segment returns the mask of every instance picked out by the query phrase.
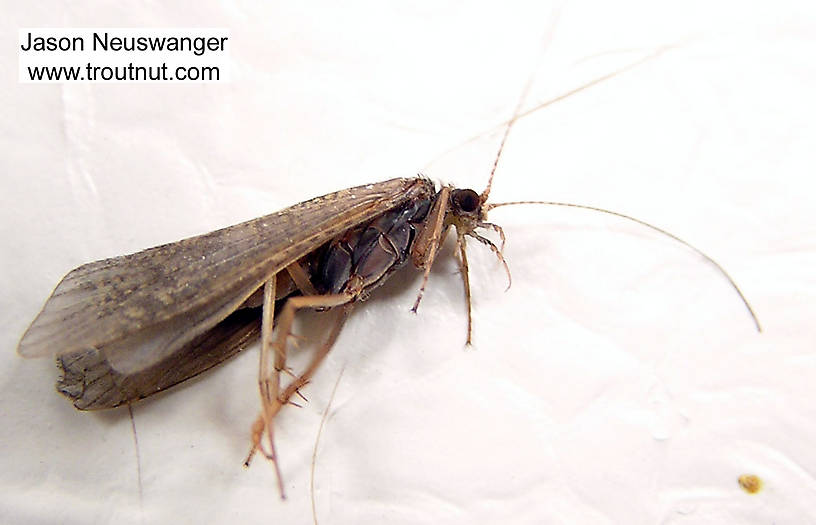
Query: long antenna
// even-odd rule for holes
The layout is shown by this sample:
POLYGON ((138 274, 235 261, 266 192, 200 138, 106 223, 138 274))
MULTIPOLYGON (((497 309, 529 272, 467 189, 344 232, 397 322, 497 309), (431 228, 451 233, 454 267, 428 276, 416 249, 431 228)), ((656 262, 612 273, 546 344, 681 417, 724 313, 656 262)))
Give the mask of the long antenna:
POLYGON ((728 281, 739 296, 750 315, 758 332, 762 332, 760 323, 753 309, 744 295, 734 280, 722 266, 718 262, 698 248, 677 236, 661 228, 640 219, 621 213, 593 206, 551 201, 514 201, 486 205, 488 210, 504 206, 527 204, 536 204, 584 209, 604 213, 631 221, 646 227, 666 236, 683 245, 690 249, 702 257, 716 268, 728 281))
POLYGON ((507 139, 513 125, 520 116, 520 111, 527 96, 534 80, 534 73, 528 80, 520 96, 513 113, 514 116, 507 122, 504 133, 500 142, 499 147, 492 166, 486 187, 480 195, 480 200, 483 204, 487 201, 492 185, 493 179, 507 139))
MULTIPOLYGON (((487 202, 491 190, 493 179, 507 139, 511 129, 516 121, 521 115, 521 111, 536 77, 536 69, 534 68, 527 81, 521 93, 513 111, 513 115, 510 120, 503 124, 505 128, 500 144, 492 165, 487 184, 480 196, 481 203, 487 202)), ((546 48, 551 41, 560 15, 560 7, 554 18, 552 18, 548 29, 543 37, 544 42, 539 47, 539 55, 535 63, 540 62, 546 48)))
POLYGON ((676 45, 668 45, 659 48, 648 55, 638 60, 577 87, 573 89, 537 105, 515 116, 511 119, 499 125, 504 125, 529 115, 543 108, 565 99, 573 95, 620 75, 660 56, 672 48, 676 47, 676 45))
MULTIPOLYGON (((451 152, 498 130, 505 126, 504 137, 500 146, 499 157, 510 128, 516 121, 526 117, 540 110, 613 78, 631 70, 659 57, 670 50, 678 46, 678 44, 671 44, 659 48, 647 55, 618 69, 587 82, 579 86, 536 105, 531 108, 513 115, 510 119, 497 124, 491 128, 478 133, 451 147, 442 152, 426 164, 425 171, 438 160, 451 152)), ((516 109, 518 113, 526 96, 526 87, 516 109)), ((497 159, 492 170, 495 171, 497 159)))

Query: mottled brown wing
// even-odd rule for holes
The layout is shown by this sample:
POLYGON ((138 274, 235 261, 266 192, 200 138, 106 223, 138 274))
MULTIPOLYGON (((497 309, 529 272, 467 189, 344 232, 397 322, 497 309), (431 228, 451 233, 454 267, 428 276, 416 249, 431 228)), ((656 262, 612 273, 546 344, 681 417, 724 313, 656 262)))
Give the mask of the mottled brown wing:
POLYGON ((210 233, 128 255, 86 264, 70 272, 58 285, 19 343, 18 352, 27 357, 55 355, 103 347, 112 366, 123 373, 133 373, 147 368, 214 326, 237 308, 271 276, 345 230, 360 224, 409 199, 426 198, 433 192, 433 185, 426 179, 397 179, 343 190, 304 202, 275 213, 210 233))

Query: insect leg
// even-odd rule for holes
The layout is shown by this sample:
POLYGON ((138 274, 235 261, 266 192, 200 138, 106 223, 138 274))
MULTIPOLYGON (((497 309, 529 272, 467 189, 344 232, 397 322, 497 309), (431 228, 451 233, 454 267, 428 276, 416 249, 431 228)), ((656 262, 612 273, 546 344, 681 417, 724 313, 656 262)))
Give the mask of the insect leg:
POLYGON ((470 346, 472 343, 472 316, 471 293, 469 279, 469 270, 466 249, 466 241, 465 236, 457 231, 457 244, 459 248, 460 256, 459 261, 461 274, 463 282, 467 307, 467 334, 466 345, 470 346))
POLYGON ((271 400, 276 398, 280 379, 276 355, 276 370, 270 379, 269 368, 269 351, 273 326, 276 283, 276 275, 273 275, 264 285, 263 294, 261 336, 261 346, 259 370, 259 387, 262 409, 261 414, 251 426, 252 447, 243 465, 248 466, 256 451, 260 450, 268 459, 272 460, 275 467, 281 499, 285 499, 285 495, 274 443, 273 428, 271 422, 274 415, 268 410, 271 400), (266 451, 261 444, 264 431, 266 429, 270 450, 266 451))
POLYGON ((501 241, 501 245, 498 250, 503 253, 504 248, 506 243, 506 237, 503 228, 496 224, 485 222, 480 222, 475 225, 478 227, 492 230, 496 232, 499 236, 501 241))
POLYGON ((508 285, 507 289, 511 288, 512 282, 511 273, 508 265, 501 251, 493 242, 486 238, 474 232, 468 232, 467 235, 474 238, 480 242, 486 245, 490 248, 500 261, 503 265, 508 278, 508 285))
POLYGON ((417 297, 411 311, 416 313, 424 292, 435 257, 439 246, 442 242, 445 231, 445 218, 451 189, 445 185, 439 192, 427 220, 428 224, 415 241, 412 250, 412 261, 416 267, 424 269, 423 280, 417 297))
MULTIPOLYGON (((275 371, 271 378, 268 366, 270 349, 272 342, 272 333, 274 314, 275 286, 275 275, 265 286, 264 291, 261 352, 259 372, 260 391, 262 404, 265 408, 270 406, 280 390, 280 372, 285 371, 286 351, 285 344, 279 347, 279 351, 275 353, 274 365, 275 371)), ((317 296, 317 292, 313 286, 304 268, 300 263, 296 261, 285 269, 298 289, 306 296, 317 296)), ((263 417, 265 425, 270 428, 269 422, 274 415, 267 417, 264 413, 263 417)))
MULTIPOLYGON (((334 344, 351 309, 350 303, 356 296, 350 293, 293 297, 287 300, 279 317, 277 338, 272 342, 268 341, 272 326, 272 315, 266 315, 268 303, 274 304, 274 285, 267 283, 264 293, 264 311, 262 331, 262 346, 261 395, 262 407, 261 414, 253 424, 251 430, 252 446, 244 465, 248 466, 256 451, 260 451, 265 457, 274 463, 281 497, 285 498, 283 484, 274 443, 274 418, 280 410, 299 389, 307 383, 334 344), (280 372, 285 366, 287 340, 293 323, 296 311, 303 308, 330 308, 343 305, 340 316, 328 338, 318 350, 310 363, 302 374, 291 381, 282 392, 280 389, 280 372), (275 371, 270 381, 265 368, 268 367, 268 355, 273 350, 275 354, 275 371), (269 451, 264 448, 262 442, 264 431, 269 443, 269 451)), ((273 311, 271 306, 268 311, 273 311)))
POLYGON ((330 334, 317 351, 311 361, 301 375, 292 380, 278 395, 273 415, 279 411, 299 389, 307 383, 315 372, 322 361, 331 349, 339 334, 352 308, 351 302, 357 297, 353 294, 347 293, 326 295, 294 297, 288 300, 285 305, 281 314, 278 336, 274 344, 277 352, 285 352, 285 348, 288 332, 294 320, 294 315, 297 310, 304 308, 330 308, 338 306, 343 306, 337 321, 330 334))
POLYGON ((268 358, 273 326, 275 301, 276 276, 274 274, 264 286, 262 309, 261 346, 259 372, 259 386, 262 403, 266 400, 271 399, 277 392, 279 388, 279 375, 277 371, 270 379, 268 358))
POLYGON ((299 290, 305 295, 313 296, 318 294, 317 290, 314 288, 306 270, 300 262, 296 262, 286 267, 286 270, 299 290))
MULTIPOLYGON (((268 409, 277 398, 280 387, 280 372, 285 366, 285 354, 276 353, 274 363, 274 374, 270 373, 269 364, 270 349, 272 345, 272 337, 277 279, 277 275, 273 275, 266 283, 263 289, 261 335, 261 346, 258 382, 262 408, 261 413, 252 426, 251 433, 253 445, 244 464, 249 465, 254 454, 259 449, 269 459, 274 460, 276 456, 274 448, 273 429, 271 422, 274 414, 269 413, 268 409), (272 449, 268 452, 262 449, 261 444, 264 428, 267 432, 267 438, 272 449)), ((288 272, 298 288, 302 288, 292 270, 288 272)), ((278 478, 280 481, 280 475, 278 471, 278 478)), ((309 287, 313 290, 310 282, 309 287)), ((281 494, 283 495, 282 485, 281 494)))

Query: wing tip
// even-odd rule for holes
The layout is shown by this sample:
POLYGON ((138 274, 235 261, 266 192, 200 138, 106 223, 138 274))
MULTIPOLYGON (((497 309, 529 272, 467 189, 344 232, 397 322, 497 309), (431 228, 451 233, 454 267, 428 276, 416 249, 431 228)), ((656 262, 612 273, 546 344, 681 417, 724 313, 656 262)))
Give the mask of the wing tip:
POLYGON ((33 329, 36 319, 26 330, 21 337, 16 348, 17 354, 25 358, 30 358, 43 357, 45 354, 37 350, 38 345, 30 340, 32 339, 31 335, 33 329))

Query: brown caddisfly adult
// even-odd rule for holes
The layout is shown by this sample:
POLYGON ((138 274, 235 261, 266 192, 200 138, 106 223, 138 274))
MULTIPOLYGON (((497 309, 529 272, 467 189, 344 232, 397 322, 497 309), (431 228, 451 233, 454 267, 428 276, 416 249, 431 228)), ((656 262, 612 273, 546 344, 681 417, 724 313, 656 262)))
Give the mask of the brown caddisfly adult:
POLYGON ((400 267, 411 265, 425 273, 412 311, 418 307, 441 243, 454 227, 468 313, 467 344, 471 342, 472 322, 466 239, 473 239, 491 249, 510 274, 502 253, 505 236, 502 228, 487 221, 487 211, 505 205, 530 203, 576 207, 606 213, 641 224, 684 244, 714 265, 732 283, 759 330, 759 322, 736 284, 717 262, 675 235, 631 216, 590 206, 542 201, 487 203, 493 178, 509 129, 520 116, 520 111, 509 121, 485 189, 481 192, 445 186, 438 188, 426 177, 402 178, 341 190, 238 225, 135 253, 82 265, 63 278, 19 342, 18 352, 25 357, 55 356, 61 373, 56 388, 82 410, 111 408, 150 396, 203 372, 235 354, 261 335, 261 352, 258 378, 262 409, 251 430, 252 447, 246 464, 258 450, 275 464, 281 496, 284 491, 274 443, 274 419, 278 413, 309 380, 330 351, 352 309, 400 267), (301 309, 338 310, 337 320, 303 371, 296 374, 287 369, 287 345, 296 312, 301 309), (479 233, 490 229, 501 238, 500 247, 479 233), (293 375, 287 382, 281 373, 293 375))

